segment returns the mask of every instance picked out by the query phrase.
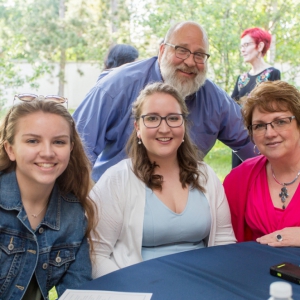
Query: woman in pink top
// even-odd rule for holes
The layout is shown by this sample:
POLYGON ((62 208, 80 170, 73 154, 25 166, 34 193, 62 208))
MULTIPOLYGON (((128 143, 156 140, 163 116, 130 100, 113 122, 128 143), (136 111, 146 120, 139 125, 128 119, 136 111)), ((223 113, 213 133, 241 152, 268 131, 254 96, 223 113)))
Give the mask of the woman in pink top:
POLYGON ((293 86, 281 81, 270 81, 262 83, 253 90, 250 95, 242 99, 244 103, 242 108, 245 124, 254 143, 254 151, 262 153, 258 157, 247 160, 237 168, 233 169, 225 179, 224 185, 231 211, 232 221, 236 237, 239 242, 250 240, 255 240, 260 243, 278 247, 287 246, 300 246, 300 191, 299 186, 300 178, 300 92, 293 86))

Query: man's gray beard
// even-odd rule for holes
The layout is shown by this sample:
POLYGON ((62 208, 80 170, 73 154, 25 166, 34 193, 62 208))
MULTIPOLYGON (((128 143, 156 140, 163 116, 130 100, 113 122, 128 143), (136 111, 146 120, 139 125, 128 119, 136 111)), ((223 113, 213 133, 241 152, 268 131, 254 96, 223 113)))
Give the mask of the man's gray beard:
POLYGON ((207 69, 206 64, 204 70, 200 72, 196 67, 189 68, 184 65, 184 62, 178 66, 174 66, 170 63, 169 63, 167 58, 164 54, 160 63, 160 67, 161 73, 165 83, 167 83, 171 85, 178 90, 178 91, 184 98, 198 91, 201 86, 205 83, 206 79, 207 69), (192 72, 197 74, 195 78, 193 79, 188 78, 184 78, 177 76, 177 68, 183 71, 192 72))

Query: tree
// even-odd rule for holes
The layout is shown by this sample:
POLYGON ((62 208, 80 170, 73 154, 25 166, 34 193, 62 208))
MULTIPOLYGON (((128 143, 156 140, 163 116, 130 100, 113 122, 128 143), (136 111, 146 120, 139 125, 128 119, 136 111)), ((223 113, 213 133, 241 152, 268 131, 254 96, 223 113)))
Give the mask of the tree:
POLYGON ((17 0, 8 2, 4 0, 0 0, 0 38, 2 45, 0 60, 0 85, 7 86, 9 78, 11 87, 20 86, 27 82, 33 82, 47 72, 53 72, 53 62, 59 62, 59 70, 58 75, 59 81, 58 94, 64 96, 65 66, 67 61, 81 61, 88 60, 103 61, 104 55, 111 44, 117 42, 130 42, 129 14, 123 0, 79 0, 17 0), (22 59, 32 64, 35 73, 30 77, 26 78, 18 78, 13 61, 22 59), (1 70, 1 59, 6 68, 1 70))
POLYGON ((246 2, 242 0, 221 0, 217 1, 211 0, 185 0, 181 1, 169 0, 155 0, 157 1, 147 3, 147 9, 150 13, 146 14, 139 22, 144 28, 151 28, 152 35, 155 33, 157 41, 162 38, 170 26, 174 22, 186 20, 193 20, 198 22, 203 25, 209 35, 211 59, 210 57, 210 72, 216 83, 223 87, 227 92, 231 92, 237 77, 241 72, 249 69, 249 66, 244 66, 241 58, 239 52, 240 35, 244 29, 252 27, 260 27, 270 31, 276 38, 276 47, 272 53, 273 62, 290 65, 290 69, 283 71, 283 78, 293 83, 298 72, 298 67, 300 64, 300 58, 298 54, 300 50, 300 6, 299 1, 285 0, 266 0, 262 1, 254 0, 249 0, 246 2))
POLYGON ((4 0, 0 0, 0 82, 4 88, 0 89, 0 110, 2 109, 7 99, 4 98, 4 94, 3 89, 23 85, 26 80, 30 81, 30 78, 26 78, 20 75, 19 75, 18 71, 12 61, 13 58, 19 54, 20 50, 21 39, 19 34, 15 34, 14 28, 11 28, 10 24, 14 23, 17 28, 19 23, 18 21, 21 16, 18 10, 14 10, 12 6, 8 5, 4 0))
MULTIPOLYGON (((250 27, 261 27, 270 31, 276 42, 270 53, 268 60, 272 63, 282 64, 283 79, 293 83, 299 72, 300 58, 298 54, 300 50, 300 5, 299 0, 250 0, 246 2, 242 0, 144 0, 140 1, 116 0, 0 0, 0 86, 13 87, 22 85, 26 82, 35 85, 36 79, 46 73, 53 72, 53 62, 59 62, 60 70, 55 76, 59 76, 60 82, 57 92, 63 96, 64 76, 64 69, 67 61, 94 61, 101 64, 109 46, 115 43, 129 43, 133 41, 140 51, 140 58, 146 58, 157 54, 159 43, 172 23, 185 20, 194 20, 203 25, 209 35, 210 45, 209 76, 218 84, 230 93, 239 74, 249 68, 243 62, 239 52, 240 35, 243 30, 250 27), (21 77, 14 65, 14 60, 24 60, 31 63, 35 72, 29 77, 21 77)), ((0 96, 3 91, 0 87, 0 96)))

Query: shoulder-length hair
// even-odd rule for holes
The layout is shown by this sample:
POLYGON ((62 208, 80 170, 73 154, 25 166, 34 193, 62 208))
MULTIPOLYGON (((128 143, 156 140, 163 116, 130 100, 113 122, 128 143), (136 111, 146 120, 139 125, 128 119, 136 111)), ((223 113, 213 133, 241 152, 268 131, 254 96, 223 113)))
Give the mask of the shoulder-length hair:
POLYGON ((42 112, 46 114, 54 114, 62 117, 69 124, 70 130, 70 138, 73 148, 70 154, 70 159, 67 167, 63 173, 58 177, 56 181, 62 194, 72 193, 77 197, 84 209, 88 220, 88 224, 86 234, 92 246, 92 241, 90 237, 91 231, 96 227, 97 221, 97 209, 95 204, 88 196, 90 190, 92 186, 92 181, 90 176, 91 170, 91 165, 85 153, 83 145, 75 127, 74 120, 66 108, 61 104, 52 101, 42 100, 44 101, 35 100, 31 102, 23 102, 11 108, 2 121, 0 128, 0 172, 6 173, 15 170, 16 166, 16 162, 10 160, 6 152, 4 145, 6 141, 10 144, 13 145, 18 124, 21 118, 38 112, 42 112))
MULTIPOLYGON (((185 127, 184 141, 177 150, 177 155, 180 171, 179 175, 182 186, 184 189, 188 185, 205 193, 205 189, 203 185, 207 181, 206 173, 203 168, 199 168, 200 165, 204 166, 203 161, 204 154, 192 143, 188 130, 187 120, 188 110, 184 100, 175 88, 165 83, 157 83, 149 84, 142 90, 133 105, 132 111, 133 117, 136 122, 140 120, 143 104, 148 97, 155 94, 167 94, 172 96, 179 104, 183 115, 185 127), (200 182, 200 177, 202 177, 202 184, 200 182)), ((147 153, 147 150, 143 144, 138 144, 139 139, 138 139, 136 130, 134 129, 129 139, 126 147, 128 154, 132 161, 133 173, 150 188, 153 189, 162 190, 163 177, 162 175, 154 174, 154 169, 160 166, 155 162, 151 163, 147 153)))

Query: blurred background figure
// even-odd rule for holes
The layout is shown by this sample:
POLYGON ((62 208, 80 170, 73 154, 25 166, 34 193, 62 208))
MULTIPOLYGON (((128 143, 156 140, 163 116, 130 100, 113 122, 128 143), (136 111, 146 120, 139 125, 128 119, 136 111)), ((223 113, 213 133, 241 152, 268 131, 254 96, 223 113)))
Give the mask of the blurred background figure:
MULTIPOLYGON (((234 90, 231 96, 234 100, 238 101, 242 97, 249 94, 255 87, 258 84, 265 81, 272 81, 281 80, 280 71, 272 66, 265 62, 264 57, 269 49, 270 47, 272 37, 270 33, 262 29, 256 27, 247 29, 241 34, 241 39, 240 50, 245 62, 251 65, 250 71, 244 73, 238 76, 235 86, 234 90)), ((233 152, 232 157, 232 168, 238 166, 242 161, 233 152)))
POLYGON ((126 44, 118 44, 113 46, 112 46, 109 50, 104 62, 105 69, 109 69, 113 68, 118 67, 126 63, 132 62, 136 60, 137 59, 139 55, 138 50, 134 47, 130 45, 126 44))
POLYGON ((132 62, 136 60, 139 56, 138 50, 134 47, 130 45, 126 44, 117 44, 115 45, 110 47, 110 48, 104 60, 104 67, 103 72, 99 75, 98 80, 99 82, 99 80, 110 72, 110 69, 118 67, 124 64, 132 62))

